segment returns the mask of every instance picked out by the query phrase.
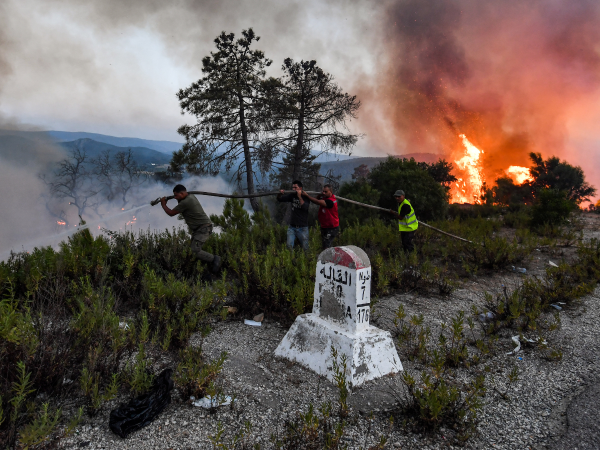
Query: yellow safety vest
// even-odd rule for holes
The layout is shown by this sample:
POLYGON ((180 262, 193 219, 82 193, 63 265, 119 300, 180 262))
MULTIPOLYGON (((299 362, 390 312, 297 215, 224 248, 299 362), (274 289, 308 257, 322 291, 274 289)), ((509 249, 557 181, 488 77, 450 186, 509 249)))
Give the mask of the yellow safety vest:
POLYGON ((398 207, 398 213, 400 214, 401 209, 404 204, 408 204, 411 209, 410 213, 405 216, 403 220, 401 218, 399 221, 399 231, 409 232, 417 230, 418 226, 418 222, 413 208, 409 201, 405 199, 398 207))

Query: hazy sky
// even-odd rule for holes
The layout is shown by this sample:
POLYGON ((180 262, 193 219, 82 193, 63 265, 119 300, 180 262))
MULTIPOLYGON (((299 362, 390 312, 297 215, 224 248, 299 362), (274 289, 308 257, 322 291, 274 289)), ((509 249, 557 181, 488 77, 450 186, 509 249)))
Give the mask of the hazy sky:
POLYGON ((473 142, 488 151, 489 177, 511 164, 527 165, 527 151, 557 154, 585 167, 593 180, 600 186, 600 132, 597 124, 600 119, 600 3, 596 0, 499 0, 492 3, 472 0, 318 0, 287 1, 267 0, 172 0, 3 0, 0 4, 0 114, 9 119, 47 129, 94 132, 151 139, 181 140, 175 129, 192 118, 181 116, 174 93, 200 77, 201 59, 213 49, 213 39, 223 30, 237 33, 250 26, 262 37, 258 45, 274 61, 270 74, 278 75, 283 58, 316 59, 320 66, 333 74, 344 90, 358 95, 363 105, 351 130, 365 134, 354 154, 375 155, 425 151, 452 155, 456 150, 458 132, 467 132, 473 142))

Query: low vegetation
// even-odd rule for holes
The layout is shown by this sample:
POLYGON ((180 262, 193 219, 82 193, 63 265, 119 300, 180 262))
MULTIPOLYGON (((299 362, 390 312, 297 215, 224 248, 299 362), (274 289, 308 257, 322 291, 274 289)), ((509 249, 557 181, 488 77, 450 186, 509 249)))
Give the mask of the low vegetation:
MULTIPOLYGON (((0 264, 0 446, 34 448, 46 445, 73 431, 82 414, 95 415, 108 401, 148 391, 155 375, 166 364, 173 366, 176 385, 185 396, 220 395, 219 380, 226 354, 213 361, 206 360, 200 347, 189 344, 191 335, 209 333, 212 321, 226 319, 229 305, 248 316, 259 311, 289 324, 297 314, 310 311, 313 299, 315 261, 320 250, 319 233, 311 232, 310 251, 285 249, 285 227, 274 223, 265 207, 250 215, 238 200, 228 200, 222 215, 212 217, 222 232, 210 236, 206 250, 225 256, 222 274, 214 276, 190 254, 188 234, 180 229, 155 233, 110 233, 95 238, 87 229, 76 233, 57 249, 39 248, 29 253, 15 254, 0 264), (66 398, 78 398, 79 409, 65 411, 66 398)), ((547 270, 541 278, 526 278, 519 287, 486 296, 485 309, 472 314, 493 313, 493 320, 484 323, 463 314, 446 321, 434 338, 419 316, 407 318, 398 310, 397 331, 402 357, 420 361, 423 371, 404 374, 404 391, 398 398, 397 423, 411 424, 415 429, 433 431, 448 424, 457 430, 457 441, 465 441, 474 431, 486 386, 484 366, 468 381, 456 382, 456 370, 485 365, 504 329, 524 331, 551 330, 558 322, 547 319, 557 303, 567 305, 592 291, 600 277, 600 241, 577 244, 577 219, 571 215, 571 227, 531 232, 517 221, 506 223, 511 213, 488 207, 489 215, 455 214, 452 219, 430 224, 473 241, 474 245, 448 238, 422 227, 417 235, 418 253, 404 255, 393 220, 375 217, 347 224, 338 238, 337 245, 356 245, 368 252, 373 268, 372 294, 374 307, 378 297, 394 292, 419 292, 447 298, 464 277, 526 264, 537 248, 561 245, 577 245, 577 257, 547 270)), ((312 408, 288 423, 284 433, 272 443, 280 448, 292 448, 296 441, 312 434, 319 444, 338 449, 345 421, 352 419, 340 380, 340 405, 312 408)), ((545 347, 549 358, 559 359, 561 350, 545 347)))

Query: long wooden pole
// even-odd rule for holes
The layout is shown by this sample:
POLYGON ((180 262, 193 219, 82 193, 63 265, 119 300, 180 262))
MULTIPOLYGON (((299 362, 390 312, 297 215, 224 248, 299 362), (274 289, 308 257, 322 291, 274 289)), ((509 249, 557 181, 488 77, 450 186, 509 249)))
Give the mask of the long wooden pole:
MULTIPOLYGON (((224 194, 201 191, 188 191, 189 194, 201 195, 225 198, 252 198, 261 197, 280 194, 280 191, 273 191, 250 194, 224 194)), ((363 207, 364 207, 389 213, 396 213, 393 210, 371 205, 345 198, 336 195, 336 199, 363 207)), ((419 224, 445 235, 464 242, 476 245, 481 245, 474 242, 446 232, 420 221, 419 224)), ((159 203, 161 199, 158 198, 150 203, 153 206, 159 203)), ((306 193, 318 195, 322 192, 306 191, 306 193)), ((165 198, 169 200, 174 198, 174 196, 169 196, 165 198)), ((294 193, 297 191, 283 191, 286 193, 294 193)))

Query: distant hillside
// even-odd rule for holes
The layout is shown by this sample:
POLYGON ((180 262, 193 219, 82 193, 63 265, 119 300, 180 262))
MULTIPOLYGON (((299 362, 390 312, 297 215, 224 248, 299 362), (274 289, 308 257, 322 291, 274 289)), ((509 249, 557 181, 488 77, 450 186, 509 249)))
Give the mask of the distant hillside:
MULTIPOLYGON (((388 157, 360 157, 349 160, 341 161, 322 162, 320 174, 326 174, 330 169, 336 177, 337 176, 341 175, 341 182, 352 181, 352 176, 355 168, 363 164, 367 165, 370 169, 374 167, 387 158, 388 157)), ((443 155, 427 153, 409 153, 411 154, 397 155, 398 158, 414 158, 416 161, 430 163, 436 162, 443 155)))
POLYGON ((103 152, 107 150, 112 154, 122 151, 126 151, 131 148, 133 159, 142 167, 167 164, 170 162, 171 156, 162 152, 148 148, 142 147, 121 147, 97 141, 87 138, 72 141, 59 143, 65 150, 71 150, 78 147, 85 151, 87 155, 90 159, 97 158, 103 152))
POLYGON ((118 137, 94 133, 82 132, 47 131, 41 132, 19 132, 21 136, 34 135, 48 136, 56 142, 64 142, 75 141, 81 139, 90 139, 102 143, 108 144, 119 147, 136 147, 150 149, 170 155, 175 151, 179 150, 183 144, 178 142, 168 141, 149 140, 136 138, 124 137, 118 137))
POLYGON ((173 152, 178 150, 182 147, 183 143, 168 141, 149 140, 136 138, 124 137, 117 137, 93 133, 81 132, 47 131, 46 133, 58 141, 72 141, 80 139, 90 139, 99 142, 113 145, 119 147, 128 147, 145 148, 168 154, 170 156, 173 152))

